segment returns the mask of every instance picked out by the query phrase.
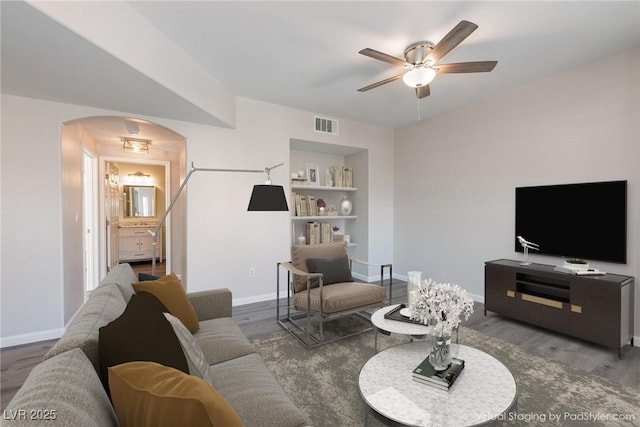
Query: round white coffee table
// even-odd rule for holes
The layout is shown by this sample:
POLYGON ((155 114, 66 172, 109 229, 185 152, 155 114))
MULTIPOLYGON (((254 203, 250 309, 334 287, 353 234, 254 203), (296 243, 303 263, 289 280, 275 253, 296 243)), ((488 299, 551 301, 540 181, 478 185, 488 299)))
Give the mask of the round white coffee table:
POLYGON ((517 404, 517 387, 513 375, 503 364, 492 356, 473 348, 458 344, 452 344, 455 357, 465 360, 465 368, 455 383, 448 392, 412 380, 412 370, 427 357, 430 346, 427 342, 416 341, 386 349, 376 354, 363 365, 359 374, 359 391, 371 414, 387 423, 411 426, 473 426, 497 420, 517 404))
POLYGON ((379 309, 371 315, 371 321, 375 331, 374 340, 374 348, 377 353, 378 343, 377 345, 379 331, 382 331, 387 334, 392 333, 411 336, 412 337, 421 337, 430 334, 432 329, 431 326, 394 320, 386 319, 384 316, 391 311, 398 307, 399 303, 391 306, 386 306, 379 309))

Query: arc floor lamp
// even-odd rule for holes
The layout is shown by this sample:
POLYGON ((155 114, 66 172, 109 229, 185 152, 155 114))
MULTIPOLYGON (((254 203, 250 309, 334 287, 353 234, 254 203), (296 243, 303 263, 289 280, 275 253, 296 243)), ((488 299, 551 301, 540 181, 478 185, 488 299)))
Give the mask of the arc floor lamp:
POLYGON ((152 236, 153 255, 152 262, 152 275, 156 274, 157 239, 159 231, 191 176, 196 172, 229 172, 252 173, 266 173, 268 178, 265 185, 254 185, 247 211, 289 211, 283 187, 271 184, 270 175, 270 171, 285 164, 283 163, 261 169, 231 169, 209 168, 196 168, 192 161, 192 166, 184 180, 172 198, 169 205, 153 231, 149 230, 152 236))

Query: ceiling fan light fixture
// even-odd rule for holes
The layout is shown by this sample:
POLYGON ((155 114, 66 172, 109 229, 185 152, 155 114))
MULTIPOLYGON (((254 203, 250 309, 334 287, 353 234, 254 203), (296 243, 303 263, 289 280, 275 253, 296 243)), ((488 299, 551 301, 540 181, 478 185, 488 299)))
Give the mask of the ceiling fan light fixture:
POLYGON ((404 74, 402 78, 403 82, 408 86, 413 88, 425 86, 429 84, 434 78, 436 74, 436 72, 433 68, 421 66, 422 67, 416 67, 404 74))

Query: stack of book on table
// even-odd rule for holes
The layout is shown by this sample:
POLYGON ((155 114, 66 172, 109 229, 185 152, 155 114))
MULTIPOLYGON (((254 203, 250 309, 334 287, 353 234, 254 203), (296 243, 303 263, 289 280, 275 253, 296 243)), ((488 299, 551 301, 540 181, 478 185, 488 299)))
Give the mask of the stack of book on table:
POLYGON ((453 358, 451 363, 447 369, 440 371, 436 371, 431 364, 428 357, 413 370, 412 379, 415 381, 448 391, 455 382, 463 370, 465 364, 463 359, 453 358))

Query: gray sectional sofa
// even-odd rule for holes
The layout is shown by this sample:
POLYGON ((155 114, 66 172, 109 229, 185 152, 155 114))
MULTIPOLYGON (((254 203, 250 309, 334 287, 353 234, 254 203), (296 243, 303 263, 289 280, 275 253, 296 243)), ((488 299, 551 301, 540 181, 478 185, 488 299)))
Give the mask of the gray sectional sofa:
MULTIPOLYGON (((122 264, 113 269, 94 291, 67 328, 63 336, 45 356, 45 360, 34 368, 21 388, 6 408, 3 426, 22 426, 45 425, 89 427, 94 426, 118 426, 118 419, 99 377, 99 354, 98 347, 99 329, 120 316, 134 292, 131 283, 138 280, 129 264, 122 264)), ((256 353, 253 347, 232 319, 231 293, 227 288, 187 294, 198 316, 200 329, 193 335, 202 349, 209 364, 209 377, 214 386, 234 408, 246 426, 309 426, 309 420, 293 403, 256 353)))

